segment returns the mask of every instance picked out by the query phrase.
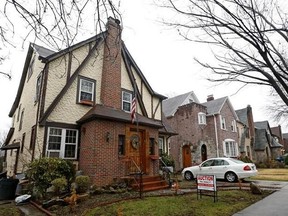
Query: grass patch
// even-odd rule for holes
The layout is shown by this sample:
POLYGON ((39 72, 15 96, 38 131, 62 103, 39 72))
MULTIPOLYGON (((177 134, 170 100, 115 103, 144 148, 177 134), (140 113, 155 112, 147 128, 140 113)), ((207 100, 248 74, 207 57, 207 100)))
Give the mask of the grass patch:
POLYGON ((268 169, 259 169, 258 167, 258 175, 256 176, 250 177, 250 179, 255 180, 261 180, 278 181, 288 181, 288 169, 286 168, 268 169))
POLYGON ((135 215, 142 216, 146 215, 157 216, 173 215, 178 216, 185 215, 210 216, 229 216, 252 204, 270 194, 271 192, 266 191, 261 195, 254 195, 249 191, 232 190, 228 191, 218 191, 218 202, 214 202, 212 197, 202 196, 202 198, 197 200, 197 193, 173 196, 151 197, 146 197, 143 199, 124 201, 105 206, 92 209, 83 214, 84 216, 117 215, 133 216, 135 215))
POLYGON ((15 204, 12 202, 8 203, 6 203, 0 204, 0 215, 11 216, 19 216, 23 215, 20 210, 16 207, 15 208, 15 204))

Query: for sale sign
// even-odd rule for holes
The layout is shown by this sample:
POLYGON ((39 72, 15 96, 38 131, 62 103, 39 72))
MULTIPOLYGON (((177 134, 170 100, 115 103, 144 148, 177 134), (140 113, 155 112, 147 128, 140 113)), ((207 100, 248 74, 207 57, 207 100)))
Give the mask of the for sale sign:
POLYGON ((198 175, 197 178, 197 189, 200 190, 216 191, 216 179, 214 175, 198 175))

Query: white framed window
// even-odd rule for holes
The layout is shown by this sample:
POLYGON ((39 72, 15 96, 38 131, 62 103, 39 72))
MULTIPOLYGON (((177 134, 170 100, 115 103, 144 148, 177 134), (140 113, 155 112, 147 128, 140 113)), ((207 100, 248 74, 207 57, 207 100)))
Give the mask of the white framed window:
POLYGON ((238 155, 238 147, 237 143, 233 140, 232 139, 228 139, 224 141, 223 144, 224 156, 229 157, 237 157, 238 155))
POLYGON ((236 121, 237 120, 232 120, 231 125, 231 131, 233 132, 237 132, 236 121))
POLYGON ((225 117, 224 117, 220 115, 220 119, 221 129, 226 130, 226 122, 225 117))
POLYGON ((198 124, 202 125, 206 125, 206 114, 202 112, 201 112, 199 113, 198 114, 198 124))
POLYGON ((85 103, 92 105, 94 100, 95 84, 95 82, 96 81, 85 78, 80 78, 79 81, 79 88, 78 92, 79 92, 78 98, 78 102, 87 104, 85 103))
POLYGON ((78 130, 74 129, 70 129, 60 128, 49 127, 48 129, 47 144, 47 156, 50 157, 56 157, 66 159, 76 159, 77 155, 78 139, 78 130))
POLYGON ((122 91, 122 110, 127 111, 125 112, 129 112, 131 111, 132 97, 132 93, 126 91, 122 91))

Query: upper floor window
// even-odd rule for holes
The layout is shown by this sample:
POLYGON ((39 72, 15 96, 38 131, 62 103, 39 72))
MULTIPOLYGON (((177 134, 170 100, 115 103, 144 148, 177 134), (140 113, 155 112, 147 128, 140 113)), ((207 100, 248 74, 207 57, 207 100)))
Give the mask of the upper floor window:
POLYGON ((19 132, 22 128, 23 124, 24 113, 24 110, 23 108, 21 114, 20 118, 19 127, 19 132))
POLYGON ((37 102, 39 99, 41 86, 42 76, 42 74, 41 74, 37 77, 36 86, 35 95, 34 102, 37 102))
POLYGON ((237 157, 238 153, 237 144, 234 140, 225 140, 224 143, 223 147, 224 149, 224 155, 227 157, 237 157))
POLYGON ((79 79, 78 88, 78 102, 84 104, 93 105, 94 99, 95 85, 95 81, 87 78, 81 78, 79 79))
POLYGON ((132 93, 126 91, 122 91, 122 110, 127 111, 125 112, 129 112, 131 111, 132 97, 132 93))
POLYGON ((233 120, 231 123, 231 131, 233 132, 237 132, 236 124, 236 120, 233 120))
POLYGON ((29 80, 33 73, 33 67, 35 60, 35 55, 34 55, 31 60, 28 68, 27 81, 29 80))
POLYGON ((220 115, 220 119, 221 129, 226 130, 226 122, 225 117, 221 116, 220 115))
POLYGON ((57 128, 50 127, 48 128, 47 147, 47 156, 50 157, 57 157, 67 159, 76 159, 77 154, 78 138, 78 130, 73 129, 57 128))
POLYGON ((20 118, 21 108, 21 103, 18 108, 17 121, 18 122, 20 118))
POLYGON ((198 114, 198 124, 202 124, 206 125, 206 114, 201 112, 199 113, 198 114))

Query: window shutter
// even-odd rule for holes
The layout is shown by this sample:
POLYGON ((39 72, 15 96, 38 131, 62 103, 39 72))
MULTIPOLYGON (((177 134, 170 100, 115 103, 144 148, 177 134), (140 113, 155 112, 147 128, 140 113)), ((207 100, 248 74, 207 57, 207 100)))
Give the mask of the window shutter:
POLYGON ((223 141, 223 155, 226 156, 227 156, 226 153, 226 148, 225 141, 223 141))

